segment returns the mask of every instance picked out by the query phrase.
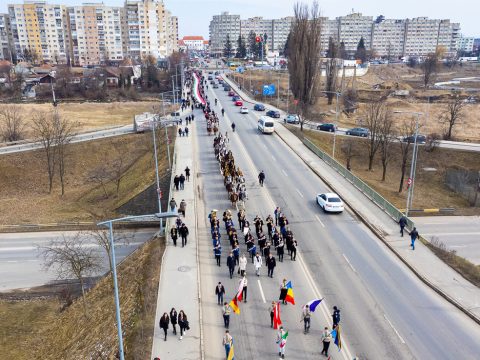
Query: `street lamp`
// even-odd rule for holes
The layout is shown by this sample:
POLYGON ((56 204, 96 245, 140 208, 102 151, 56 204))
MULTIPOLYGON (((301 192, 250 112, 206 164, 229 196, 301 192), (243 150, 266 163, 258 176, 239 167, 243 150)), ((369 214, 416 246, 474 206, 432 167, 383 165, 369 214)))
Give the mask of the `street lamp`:
POLYGON ((333 141, 332 158, 335 159, 336 136, 336 127, 338 122, 339 110, 339 98, 342 94, 340 92, 332 91, 319 91, 322 93, 331 94, 335 94, 336 96, 336 108, 335 125, 334 123, 335 128, 333 134, 333 141))
POLYGON ((417 141, 419 125, 419 117, 424 114, 422 112, 406 111, 394 111, 394 113, 399 114, 411 114, 416 116, 415 132, 414 137, 414 149, 412 155, 411 167, 410 171, 409 184, 408 188, 406 208, 405 212, 405 216, 408 217, 408 213, 411 206, 413 202, 413 198, 415 181, 417 157, 418 153, 418 146, 417 141))

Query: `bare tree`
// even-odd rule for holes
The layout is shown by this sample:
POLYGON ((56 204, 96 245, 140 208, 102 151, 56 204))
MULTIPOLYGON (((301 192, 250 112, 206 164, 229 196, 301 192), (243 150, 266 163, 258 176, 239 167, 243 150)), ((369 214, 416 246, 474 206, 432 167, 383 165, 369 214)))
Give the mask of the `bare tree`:
POLYGON ((435 53, 431 53, 425 58, 423 64, 422 62, 421 67, 423 71, 423 79, 424 87, 427 88, 433 79, 437 71, 438 59, 437 54, 435 53))
POLYGON ((345 155, 346 159, 346 166, 347 170, 351 171, 351 161, 353 157, 357 156, 354 146, 354 142, 353 139, 348 139, 342 143, 341 150, 344 155, 345 155))
POLYGON ((24 118, 23 114, 19 106, 15 105, 6 105, 0 109, 0 136, 4 141, 11 142, 20 140, 23 138, 25 125, 24 118))
POLYGON ((463 113, 466 103, 462 101, 457 94, 452 100, 448 102, 444 111, 440 117, 440 121, 445 125, 444 139, 447 140, 451 139, 453 127, 459 123, 464 117, 464 113, 463 113))
POLYGON ((354 113, 357 108, 358 96, 358 92, 353 89, 348 89, 342 94, 343 104, 343 111, 347 116, 351 114, 352 113, 354 113))
POLYGON ((70 121, 63 117, 55 114, 54 118, 55 130, 55 148, 57 156, 58 164, 59 175, 61 184, 61 195, 63 196, 65 192, 65 166, 68 155, 67 149, 72 139, 75 134, 75 130, 77 127, 77 123, 73 121, 70 121))
POLYGON ((381 132, 381 127, 389 113, 389 111, 385 103, 385 99, 383 96, 381 99, 372 101, 366 104, 364 118, 365 116, 365 127, 370 131, 370 137, 366 143, 366 145, 368 152, 368 156, 369 160, 368 169, 370 172, 373 168, 373 162, 375 155, 378 150, 380 146, 381 138, 380 134, 381 132))
POLYGON ((54 269, 59 279, 69 279, 74 278, 79 281, 81 287, 85 316, 87 307, 85 295, 85 280, 87 276, 91 275, 100 269, 100 260, 97 254, 95 254, 94 248, 87 246, 87 242, 88 238, 83 233, 79 232, 72 236, 68 236, 64 234, 59 239, 51 241, 49 245, 44 247, 39 248, 44 259, 44 268, 47 270, 54 269))
POLYGON ((315 103, 317 96, 316 92, 319 81, 320 72, 319 65, 321 46, 320 40, 322 19, 318 2, 314 1, 310 8, 307 4, 296 3, 294 7, 294 19, 292 24, 290 36, 288 66, 290 77, 290 86, 296 102, 299 112, 301 131, 303 131, 303 126, 307 115, 310 109, 315 103))
MULTIPOLYGON (((95 240, 98 244, 100 246, 104 249, 108 257, 109 263, 110 274, 113 270, 112 260, 111 253, 111 244, 109 235, 109 231, 110 230, 96 227, 94 230, 92 230, 91 234, 95 240)), ((115 247, 129 244, 133 237, 133 236, 128 234, 124 232, 114 231, 113 234, 115 247)))
POLYGON ((107 198, 109 197, 108 191, 106 186, 111 180, 112 175, 105 164, 104 162, 97 167, 92 170, 88 173, 88 180, 94 183, 99 184, 102 188, 104 193, 104 197, 107 198))
POLYGON ((396 138, 396 135, 393 128, 393 118, 390 111, 387 106, 387 111, 380 126, 379 134, 380 148, 381 159, 383 171, 382 172, 382 180, 380 181, 385 181, 386 177, 387 168, 390 161, 391 157, 392 144, 396 138))
MULTIPOLYGON (((409 157, 410 143, 409 141, 403 142, 405 141, 400 141, 401 155, 401 176, 398 193, 402 193, 403 189, 404 180, 407 167, 407 162, 409 157)), ((416 121, 413 117, 407 120, 404 120, 400 128, 400 132, 401 138, 410 136, 415 133, 415 127, 416 121)))
POLYGON ((112 171, 112 179, 115 183, 116 189, 116 196, 118 196, 121 183, 126 174, 126 172, 131 165, 131 163, 127 163, 126 160, 127 158, 125 149, 120 147, 116 147, 116 155, 112 163, 113 164, 112 171))

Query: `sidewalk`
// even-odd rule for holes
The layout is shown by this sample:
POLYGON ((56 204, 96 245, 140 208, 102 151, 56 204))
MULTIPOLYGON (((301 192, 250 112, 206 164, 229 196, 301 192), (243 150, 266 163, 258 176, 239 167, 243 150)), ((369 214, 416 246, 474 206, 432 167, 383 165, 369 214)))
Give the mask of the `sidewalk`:
MULTIPOLYGON (((196 135, 194 126, 189 124, 189 136, 177 137, 175 143, 175 154, 172 166, 172 174, 181 174, 187 166, 191 169, 189 182, 185 182, 184 190, 173 191, 171 196, 175 198, 178 207, 183 198, 187 202, 186 217, 182 219, 188 228, 189 232, 187 245, 182 249, 181 237, 177 240, 177 244, 175 248, 170 237, 170 227, 174 226, 175 219, 169 220, 166 227, 166 248, 163 257, 157 299, 154 334, 151 359, 158 357, 162 360, 181 359, 201 359, 199 297, 197 250, 197 238, 194 193, 197 168, 193 160, 193 142, 196 135), (173 330, 171 324, 169 325, 167 341, 164 341, 164 332, 159 326, 159 320, 165 311, 169 313, 173 306, 178 313, 184 309, 191 329, 185 333, 182 340, 180 340, 180 331, 177 323, 177 336, 173 335, 173 330)), ((183 118, 192 112, 186 111, 180 114, 183 118)), ((182 127, 186 126, 184 121, 182 127)))
MULTIPOLYGON (((480 323, 480 289, 469 282, 435 255, 425 246, 420 241, 416 241, 415 251, 410 250, 410 236, 400 237, 398 224, 387 214, 344 178, 307 148, 296 136, 283 126, 283 117, 285 113, 279 109, 282 115, 275 125, 275 132, 326 184, 341 196, 344 201, 355 213, 419 278, 434 290, 477 322, 480 323)), ((245 101, 255 103, 252 99, 242 91, 229 79, 224 77, 232 87, 245 101)), ((421 236, 423 229, 418 229, 421 236)))

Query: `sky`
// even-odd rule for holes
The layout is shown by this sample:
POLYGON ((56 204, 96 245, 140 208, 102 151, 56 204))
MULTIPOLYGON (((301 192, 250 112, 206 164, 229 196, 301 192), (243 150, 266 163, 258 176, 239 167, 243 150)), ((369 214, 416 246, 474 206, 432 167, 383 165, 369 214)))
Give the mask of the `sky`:
MULTIPOLYGON (((319 0, 323 16, 333 18, 353 12, 359 12, 365 15, 375 17, 382 14, 387 18, 409 18, 425 16, 430 18, 443 19, 450 19, 455 22, 459 22, 463 36, 471 36, 480 37, 480 24, 477 17, 480 12, 480 0, 362 0, 319 0)), ((186 35, 201 35, 208 40, 208 26, 213 15, 217 15, 224 11, 228 11, 232 14, 240 15, 242 19, 257 16, 261 16, 267 19, 278 18, 293 15, 293 6, 297 0, 164 0, 167 8, 179 18, 179 37, 186 35)), ((79 5, 84 2, 98 2, 94 0, 46 0, 50 3, 58 3, 68 5, 79 5)), ((1 0, 0 7, 0 12, 7 12, 7 3, 22 3, 24 0, 1 0)), ((104 0, 104 5, 123 6, 123 0, 104 0)), ((306 3, 312 3, 314 0, 301 0, 306 3)))

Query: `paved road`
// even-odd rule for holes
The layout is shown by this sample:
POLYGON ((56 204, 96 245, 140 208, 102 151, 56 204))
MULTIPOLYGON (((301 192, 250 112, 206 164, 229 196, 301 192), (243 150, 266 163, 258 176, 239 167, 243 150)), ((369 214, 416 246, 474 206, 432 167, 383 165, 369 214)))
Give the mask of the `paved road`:
MULTIPOLYGON (((222 89, 216 95, 228 115, 221 125, 222 132, 229 131, 230 143, 237 163, 246 174, 250 198, 246 206, 249 220, 258 214, 265 218, 278 205, 284 209, 290 221, 290 226, 298 238, 301 257, 295 262, 286 261, 277 267, 275 279, 250 277, 249 302, 244 306, 240 316, 233 316, 231 330, 242 358, 270 358, 275 353, 274 332, 270 330, 267 308, 270 301, 277 298, 279 283, 283 277, 292 279, 299 305, 318 296, 325 296, 324 306, 313 318, 313 334, 304 337, 299 321, 301 308, 287 306, 281 314, 290 331, 288 356, 299 359, 318 358, 319 334, 333 305, 339 305, 342 310, 342 321, 346 343, 352 355, 370 359, 435 358, 448 358, 454 348, 455 358, 473 359, 480 351, 480 329, 477 325, 423 284, 360 223, 349 212, 336 216, 329 216, 320 212, 314 201, 315 193, 327 190, 324 184, 275 136, 262 136, 256 130, 256 114, 241 115, 222 89), (267 176, 265 188, 258 188, 256 177, 260 170, 264 170, 267 176), (236 134, 230 132, 231 120, 237 124, 236 134)), ((216 354, 222 331, 221 316, 213 295, 214 284, 220 280, 225 283, 229 297, 233 296, 238 279, 228 280, 226 267, 219 268, 215 266, 208 232, 204 223, 204 229, 199 229, 201 269, 202 277, 202 309, 204 313, 206 354, 216 354)), ((225 192, 212 151, 212 138, 206 135, 205 122, 196 122, 199 137, 198 155, 201 172, 200 176, 206 209, 224 209, 228 207, 225 192)), ((345 349, 340 353, 332 352, 335 359, 345 354, 345 349)), ((223 237, 224 251, 230 247, 223 237)))
MULTIPOLYGON (((56 279, 55 274, 50 271, 42 271, 43 259, 39 252, 38 246, 46 246, 49 242, 62 236, 62 232, 32 232, 34 233, 22 233, 0 234, 0 272, 2 275, 0 278, 0 291, 3 291, 20 288, 25 288, 42 285, 56 279)), ((116 245, 116 251, 117 261, 120 261, 131 253, 140 245, 152 237, 157 230, 155 229, 142 229, 133 232, 125 234, 129 241, 128 245, 116 245)), ((102 248, 93 240, 87 243, 90 246, 96 247, 102 259, 102 271, 94 275, 99 275, 105 272, 108 268, 108 258, 102 248)), ((63 232, 67 236, 73 236, 77 232, 63 232)))
POLYGON ((474 263, 480 265, 480 216, 442 216, 440 217, 416 217, 414 221, 421 234, 430 240, 434 237, 445 244, 449 250, 455 250, 457 254, 468 259, 474 263))

